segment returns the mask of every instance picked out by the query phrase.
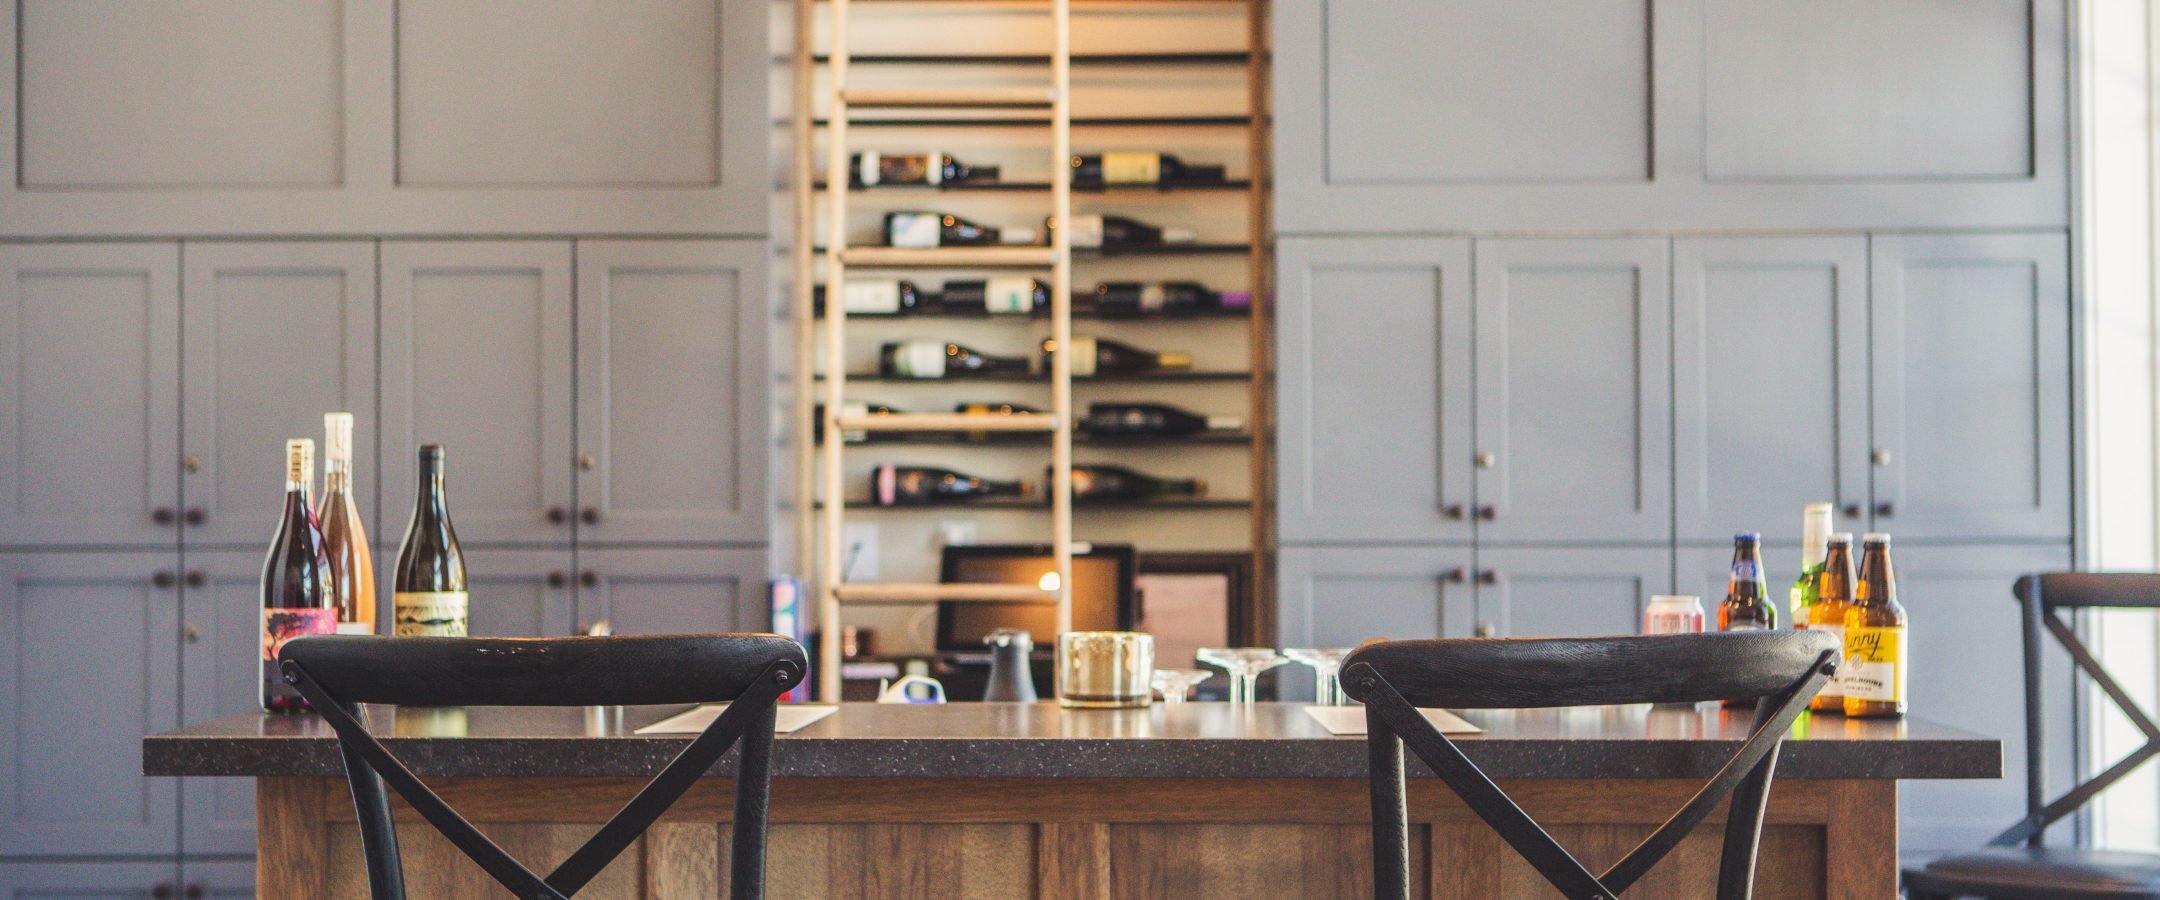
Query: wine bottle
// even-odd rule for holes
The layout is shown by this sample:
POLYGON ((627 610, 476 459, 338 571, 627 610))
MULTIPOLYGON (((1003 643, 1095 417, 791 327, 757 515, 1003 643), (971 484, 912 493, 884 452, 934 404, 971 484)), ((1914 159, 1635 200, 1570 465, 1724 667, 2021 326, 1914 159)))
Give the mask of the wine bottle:
POLYGON ((954 215, 920 211, 894 211, 885 214, 883 231, 887 247, 915 249, 966 246, 1024 245, 1037 243, 1039 236, 1034 230, 1023 227, 996 228, 972 222, 954 215))
POLYGON ((1196 282, 1186 281, 1160 282, 1106 282, 1098 284, 1095 291, 1095 313, 1105 318, 1140 318, 1154 316, 1185 316, 1211 310, 1245 309, 1250 307, 1250 294, 1243 292, 1215 292, 1196 282))
POLYGON ((1202 184, 1219 184, 1225 180, 1225 168, 1220 165, 1189 165, 1174 155, 1156 152, 1117 151, 1072 156, 1072 184, 1078 188, 1098 188, 1110 185, 1147 185, 1168 186, 1202 184))
POLYGON ((936 152, 917 154, 885 154, 875 151, 862 151, 851 157, 850 174, 851 185, 858 188, 888 185, 939 185, 977 182, 988 183, 997 181, 1000 168, 996 166, 970 165, 958 162, 952 155, 936 152))
POLYGON ((395 634, 463 637, 468 635, 468 596, 466 571, 461 549, 447 509, 444 486, 444 446, 430 443, 419 448, 419 484, 415 507, 399 553, 394 576, 395 634))
POLYGON ((286 493, 283 513, 267 554, 260 585, 262 599, 261 708, 271 711, 295 711, 310 708, 307 702, 282 678, 277 653, 287 641, 300 636, 335 633, 338 611, 332 606, 333 574, 315 512, 309 498, 313 472, 314 442, 310 439, 292 439, 286 444, 286 493))
POLYGON ((376 600, 373 565, 365 527, 354 497, 352 482, 352 439, 355 419, 351 413, 337 412, 325 414, 324 490, 317 516, 332 569, 333 605, 337 612, 337 633, 370 634, 376 632, 376 600))
MULTIPOLYGON (((874 415, 898 415, 901 411, 888 405, 850 402, 843 402, 840 412, 841 417, 860 417, 874 415)), ((813 442, 822 444, 826 430, 825 405, 820 403, 815 406, 813 425, 813 442)), ((878 439, 877 433, 855 430, 844 430, 841 435, 844 443, 862 443, 878 439)))
POLYGON ((982 376, 1029 373, 1030 368, 1026 358, 993 356, 955 343, 924 340, 883 343, 880 349, 879 371, 883 376, 918 379, 935 379, 959 376, 982 376))
POLYGON ((870 479, 871 503, 882 507, 935 505, 961 503, 999 496, 1026 497, 1031 491, 1025 481, 994 481, 935 467, 879 464, 873 467, 870 479))
MULTIPOLYGON (((1072 217, 1071 247, 1080 249, 1103 248, 1111 249, 1169 244, 1190 244, 1197 240, 1197 233, 1188 228, 1151 226, 1125 216, 1094 214, 1077 214, 1072 217)), ((1057 223, 1049 220, 1048 227, 1055 228, 1057 223)))
MULTIPOLYGON (((923 312, 933 304, 933 297, 920 289, 911 281, 903 279, 850 279, 843 283, 842 293, 843 309, 848 315, 902 315, 923 312)), ((827 290, 825 285, 817 285, 813 291, 813 310, 816 315, 824 315, 827 290)))
MULTIPOLYGON (((1040 409, 1017 404, 1004 403, 964 402, 955 405, 954 412, 962 415, 990 417, 1032 414, 1041 414, 1040 409)), ((961 431, 962 436, 969 440, 986 441, 1001 438, 1016 439, 1029 437, 1025 432, 999 432, 982 430, 961 431)))
POLYGON ((1085 417, 1078 423, 1079 431, 1090 435, 1114 437, 1154 436, 1176 437, 1211 431, 1235 432, 1243 428, 1243 421, 1237 417, 1199 415, 1173 406, 1145 403, 1096 403, 1090 405, 1085 417))
POLYGON ((937 300, 942 308, 956 312, 978 310, 991 314, 1014 314, 1029 315, 1047 312, 1050 301, 1050 290, 1048 285, 1037 279, 1025 277, 1001 277, 982 280, 947 281, 937 300))
POLYGON ((1121 466, 1101 464, 1072 466, 1072 494, 1075 502, 1136 502, 1171 497, 1198 497, 1206 494, 1207 484, 1201 479, 1161 479, 1121 466))
MULTIPOLYGON (((1150 352, 1118 341, 1088 336, 1075 336, 1072 340, 1072 375, 1076 377, 1139 373, 1164 370, 1186 370, 1192 368, 1191 354, 1179 352, 1150 352)), ((1055 350, 1055 339, 1044 339, 1042 343, 1045 369, 1050 365, 1050 356, 1055 350)))

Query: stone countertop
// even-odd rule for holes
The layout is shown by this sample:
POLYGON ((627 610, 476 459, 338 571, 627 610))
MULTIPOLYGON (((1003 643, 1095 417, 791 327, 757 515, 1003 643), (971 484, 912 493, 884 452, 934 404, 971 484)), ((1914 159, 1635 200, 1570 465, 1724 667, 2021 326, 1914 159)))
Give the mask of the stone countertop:
MULTIPOLYGON (((1243 711, 1224 703, 1196 703, 1131 710, 1062 710, 1053 703, 913 705, 844 704, 838 712, 776 741, 775 777, 1028 778, 1364 778, 1367 762, 1363 736, 1332 736, 1297 704, 1262 703, 1243 711)), ((675 707, 406 709, 370 707, 369 724, 418 775, 439 777, 650 776, 688 744, 689 736, 637 736, 633 730, 688 708, 675 707)), ((1464 712, 1485 734, 1456 737, 1468 755, 1495 778, 1703 778, 1713 773, 1745 735, 1750 714, 1706 704, 1692 708, 1636 706, 1464 712)), ((2003 769, 2001 741, 1917 719, 1865 720, 1810 716, 1798 722, 1779 759, 1778 778, 1999 778, 2003 769)), ((151 776, 342 776, 332 729, 312 714, 240 714, 144 738, 143 769, 151 776)), ((1407 775, 1431 776, 1414 755, 1408 755, 1407 775)), ((733 770, 733 751, 712 772, 723 777, 733 770)))

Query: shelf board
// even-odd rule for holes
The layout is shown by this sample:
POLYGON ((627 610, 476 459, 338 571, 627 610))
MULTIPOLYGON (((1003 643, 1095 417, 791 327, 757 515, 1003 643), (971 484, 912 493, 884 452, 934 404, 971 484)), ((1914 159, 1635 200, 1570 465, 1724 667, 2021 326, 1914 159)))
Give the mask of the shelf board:
MULTIPOLYGON (((1049 266, 1046 256, 1049 248, 1036 245, 910 249, 873 246, 847 247, 845 263, 865 267, 940 267, 1017 266, 1040 268, 1049 266)), ((1252 252, 1250 243, 1191 243, 1118 248, 1074 248, 1071 255, 1075 261, 1146 257, 1221 255, 1242 255, 1252 252)), ((813 246, 813 253, 821 255, 827 252, 825 246, 813 246)))
MULTIPOLYGON (((1031 448, 1046 447, 1049 443, 1048 435, 1014 434, 1010 433, 975 436, 963 431, 937 432, 920 431, 916 432, 881 432, 873 434, 870 440, 847 443, 850 448, 874 448, 893 445, 920 445, 1031 448)), ((1242 447, 1254 440, 1250 432, 1207 432, 1188 436, 1106 436, 1075 433, 1073 442, 1076 447, 1151 447, 1218 446, 1242 447)))
MULTIPOLYGON (((1050 182, 1030 181, 1026 182, 963 182, 940 185, 915 184, 850 187, 850 193, 919 192, 958 193, 1046 192, 1052 189, 1050 182)), ((1249 190, 1252 186, 1250 179, 1228 179, 1218 182, 1187 183, 1166 185, 1109 185, 1098 187, 1072 186, 1075 195, 1172 194, 1190 192, 1224 192, 1249 190)), ((828 184, 821 180, 812 184, 815 190, 824 191, 828 184)))
POLYGON ((841 92, 840 99, 850 107, 871 108, 1037 108, 1050 106, 1056 98, 1056 90, 1046 87, 994 87, 974 89, 944 89, 849 88, 841 92))
MULTIPOLYGON (((1073 377, 1074 384, 1097 383, 1167 383, 1202 382, 1247 382, 1253 377, 1250 371, 1170 371, 1164 372, 1073 377)), ((943 384, 966 383, 1049 383, 1049 376, 1041 374, 966 375, 935 379, 889 376, 874 372, 847 373, 847 381, 887 383, 943 384)), ((815 380, 824 381, 823 375, 818 375, 815 380)))
MULTIPOLYGON (((1178 315, 1153 315, 1147 316, 1103 315, 1077 304, 1071 316, 1076 320, 1153 324, 1173 324, 1212 320, 1219 321, 1241 321, 1251 318, 1250 308, 1209 309, 1178 315)), ((851 313, 848 318, 852 322, 888 321, 899 322, 917 319, 948 319, 1045 322, 1049 319, 1047 313, 1025 315, 1000 313, 995 314, 979 309, 951 309, 938 305, 927 311, 894 315, 861 313, 851 313)), ((1080 296, 1082 292, 1075 290, 1075 296, 1080 296)))
MULTIPOLYGON (((1243 65, 1252 62, 1252 54, 1245 51, 1213 51, 1207 52, 1123 53, 1076 53, 1069 56, 1073 65, 1243 65)), ((864 54, 850 56, 849 64, 946 65, 1049 65, 1052 59, 1047 55, 1017 54, 864 54)), ((828 54, 817 54, 812 57, 814 63, 822 65, 831 62, 828 54)))
MULTIPOLYGON (((1102 512, 1226 510, 1246 510, 1254 505, 1250 499, 1222 498, 1186 498, 1143 501, 1074 501, 1074 513, 1102 512)), ((997 499, 948 504, 909 506, 876 506, 863 499, 850 499, 847 509, 851 511, 919 511, 945 513, 969 510, 1048 512, 1050 507, 1045 501, 997 499)), ((822 510, 824 503, 820 500, 816 505, 822 510)))
MULTIPOLYGON (((1050 123, 1047 118, 1009 116, 987 117, 855 117, 848 120, 851 127, 1047 127, 1050 123)), ((1253 124, 1253 117, 1248 115, 1212 116, 1073 117, 1071 124, 1074 128, 1101 127, 1246 127, 1253 124)), ((829 123, 828 118, 813 118, 813 126, 826 127, 829 123)), ((784 119, 775 124, 784 124, 784 119)))

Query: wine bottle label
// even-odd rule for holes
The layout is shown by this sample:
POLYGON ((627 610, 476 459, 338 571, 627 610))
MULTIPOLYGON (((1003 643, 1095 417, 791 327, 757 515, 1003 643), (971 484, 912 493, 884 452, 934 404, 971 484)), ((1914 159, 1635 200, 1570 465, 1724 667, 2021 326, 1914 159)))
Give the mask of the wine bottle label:
POLYGON ((1152 152, 1129 152, 1107 152, 1102 155, 1102 170, 1104 184, 1155 184, 1161 180, 1161 154, 1152 152))
POLYGON ((1166 305, 1167 292, 1164 285, 1158 282, 1151 282, 1143 284, 1138 295, 1138 309, 1144 314, 1160 314, 1166 305))
POLYGON ((1244 422, 1241 418, 1232 416, 1206 416, 1207 429, 1213 431, 1237 431, 1244 428, 1244 422))
POLYGON ((1729 632, 1743 632, 1762 631, 1766 630, 1762 623, 1753 621, 1732 622, 1722 630, 1729 632))
POLYGON ((1906 682, 1904 662, 1905 626, 1847 626, 1844 631, 1846 661, 1840 676, 1840 687, 1845 697, 1865 701, 1904 702, 1906 682))
POLYGON ((1074 336, 1070 341, 1071 373, 1074 377, 1085 377, 1092 376, 1097 372, 1098 348, 1095 338, 1087 336, 1074 336))
POLYGON ((901 311, 901 284, 894 280, 852 280, 845 283, 843 290, 843 303, 845 311, 851 314, 895 314, 901 311))
POLYGON ((369 623, 359 622, 340 622, 336 624, 335 633, 341 635, 370 635, 374 633, 374 629, 369 623))
POLYGON ((332 634, 337 628, 335 609, 321 608, 263 608, 262 653, 262 702, 265 709, 305 709, 306 703, 293 686, 284 681, 277 654, 288 641, 302 636, 332 634))
POLYGON ((287 446, 287 484, 305 484, 312 481, 313 465, 315 447, 313 439, 288 439, 287 446))
POLYGON ((897 503, 898 477, 896 467, 886 464, 877 466, 874 471, 872 481, 873 502, 879 506, 893 506, 897 503))
POLYGON ((1156 366, 1160 369, 1191 369, 1193 362, 1192 356, 1188 353, 1179 352, 1164 352, 1157 354, 1156 366))
POLYGON ((395 620, 395 634, 401 636, 435 636, 468 637, 468 593, 463 591, 450 592, 396 592, 394 596, 395 620))
POLYGON ((1069 241, 1072 248, 1100 248, 1104 242, 1104 221, 1102 215, 1092 214, 1078 214, 1070 217, 1069 241))
POLYGON ((940 244, 941 217, 936 213, 903 212, 890 214, 887 223, 887 242, 890 247, 918 249, 937 248, 940 244))
MULTIPOLYGON (((1847 676, 1842 666, 1837 675, 1829 680, 1818 693, 1819 698, 1838 699, 1844 697, 1843 680, 1847 676)), ((1816 623, 1804 623, 1799 627, 1804 630, 1823 632, 1832 635, 1840 647, 1844 646, 1845 636, 1845 629, 1842 624, 1816 623)))
POLYGON ((881 158, 879 153, 875 151, 863 151, 857 155, 857 179, 863 186, 868 187, 876 186, 881 182, 880 175, 880 166, 881 158))
POLYGON ((1027 277, 1008 277, 989 278, 985 283, 984 302, 986 311, 993 314, 1027 314, 1032 312, 1034 307, 1034 279, 1027 277))
POLYGON ((947 355, 944 344, 928 341, 910 341, 900 344, 894 356, 895 373, 908 378, 937 379, 945 376, 947 355))

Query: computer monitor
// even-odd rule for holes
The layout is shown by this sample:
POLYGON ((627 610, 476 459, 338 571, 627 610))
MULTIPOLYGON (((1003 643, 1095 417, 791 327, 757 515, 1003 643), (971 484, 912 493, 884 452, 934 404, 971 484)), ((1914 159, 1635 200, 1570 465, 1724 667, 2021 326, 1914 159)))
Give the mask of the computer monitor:
MULTIPOLYGON (((1132 546, 1093 544, 1073 554, 1072 614, 1074 630, 1130 630, 1134 621, 1135 550, 1132 546)), ((936 650, 947 653, 984 653, 984 636, 997 628, 1020 628, 1029 632, 1038 650, 1052 649, 1057 631, 1055 605, 1009 602, 940 601, 938 611, 936 650)), ((951 583, 1039 584, 1044 576, 1056 571, 1049 545, 1017 545, 964 545, 944 547, 941 559, 941 581, 951 583)))

